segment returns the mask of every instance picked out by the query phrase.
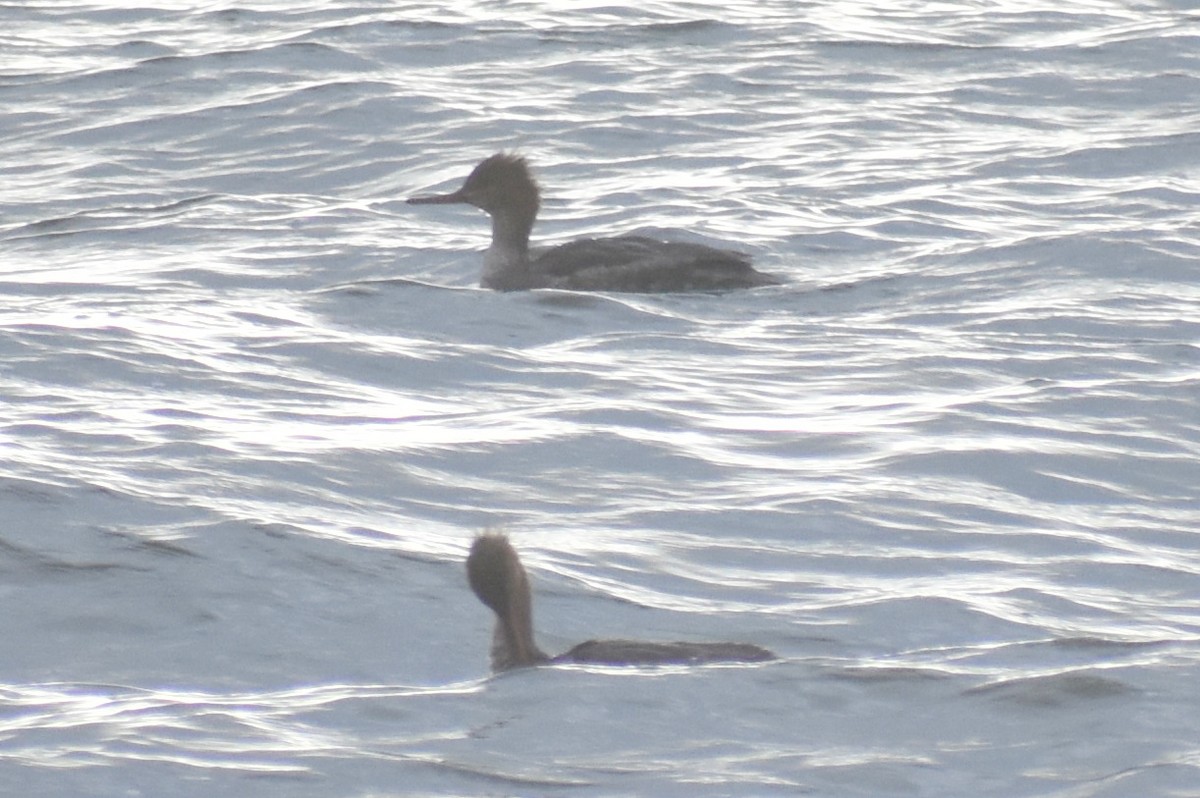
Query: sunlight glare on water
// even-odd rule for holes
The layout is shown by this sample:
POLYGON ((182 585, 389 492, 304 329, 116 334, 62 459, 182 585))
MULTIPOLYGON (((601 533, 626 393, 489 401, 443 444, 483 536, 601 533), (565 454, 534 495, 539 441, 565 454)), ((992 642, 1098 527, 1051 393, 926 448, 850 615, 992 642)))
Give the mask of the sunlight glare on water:
POLYGON ((1200 424, 1199 16, 1181 4, 1146 2, 767 3, 380 4, 25 5, 2 10, 0 189, 0 510, 0 619, 0 792, 16 795, 588 795, 1189 795, 1197 782, 1200 424), (455 190, 479 160, 500 150, 526 155, 543 189, 534 246, 631 233, 737 248, 784 284, 716 295, 484 291, 477 287, 491 224, 475 207, 405 205, 406 197, 455 190), (462 561, 481 529, 505 530, 529 571, 538 645, 552 656, 590 638, 749 642, 779 654, 774 663, 644 668, 562 665, 489 676, 493 616, 468 590, 462 561))

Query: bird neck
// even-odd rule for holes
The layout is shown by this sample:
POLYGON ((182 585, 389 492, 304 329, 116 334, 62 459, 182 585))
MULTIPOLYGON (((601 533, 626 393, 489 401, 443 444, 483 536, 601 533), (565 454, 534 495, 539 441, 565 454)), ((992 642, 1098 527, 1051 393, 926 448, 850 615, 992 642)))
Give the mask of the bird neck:
POLYGON ((492 215, 493 230, 491 243, 484 257, 484 267, 481 283, 484 287, 501 290, 517 290, 539 287, 530 267, 529 252, 529 239, 534 220, 534 212, 520 209, 506 209, 492 215))
POLYGON ((546 662, 549 658, 538 648, 534 639, 532 620, 532 597, 527 575, 515 551, 505 537, 494 535, 484 535, 477 539, 468 558, 468 576, 471 587, 481 601, 496 614, 496 622, 491 650, 493 670, 499 671, 546 662))
POLYGON ((532 598, 526 572, 514 553, 513 558, 506 563, 506 603, 501 608, 504 612, 498 612, 491 653, 493 669, 497 671, 527 666, 546 661, 548 657, 538 648, 534 638, 532 618, 532 598))

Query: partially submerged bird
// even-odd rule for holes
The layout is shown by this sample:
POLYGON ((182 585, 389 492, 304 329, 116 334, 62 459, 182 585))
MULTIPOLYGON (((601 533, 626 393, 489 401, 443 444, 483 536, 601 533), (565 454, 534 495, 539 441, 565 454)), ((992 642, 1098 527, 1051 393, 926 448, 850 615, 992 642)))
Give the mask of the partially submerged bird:
POLYGON ((586 641, 555 657, 550 657, 538 648, 532 630, 532 600, 527 574, 508 538, 501 534, 484 534, 475 539, 467 560, 468 579, 472 589, 482 602, 495 612, 497 618, 491 649, 492 669, 497 671, 548 663, 587 663, 611 665, 684 664, 722 662, 756 662, 776 659, 773 653, 756 645, 741 643, 703 643, 681 642, 660 643, 619 639, 586 641))
POLYGON ((778 284, 780 280, 754 269, 747 254, 694 243, 662 241, 643 236, 582 239, 530 255, 529 238, 540 204, 539 188, 524 157, 500 152, 479 163, 458 190, 449 194, 409 198, 408 204, 440 204, 465 203, 480 208, 492 216, 492 242, 485 255, 481 286, 504 291, 549 288, 585 291, 650 292, 719 291, 778 284))

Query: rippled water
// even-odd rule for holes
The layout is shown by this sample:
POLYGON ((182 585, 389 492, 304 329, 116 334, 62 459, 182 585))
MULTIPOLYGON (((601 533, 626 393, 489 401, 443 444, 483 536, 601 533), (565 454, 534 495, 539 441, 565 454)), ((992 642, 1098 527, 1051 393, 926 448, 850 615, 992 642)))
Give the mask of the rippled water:
POLYGON ((1200 15, 1183 2, 978 2, 661 3, 635 8, 569 3, 268 3, 147 8, 43 2, 0 9, 0 513, 0 792, 16 795, 778 795, 1099 796, 1198 795, 1200 768, 1200 136, 1200 15), (454 187, 478 159, 517 148, 533 161, 546 192, 539 239, 683 228, 691 240, 735 243, 787 285, 719 296, 495 293, 475 289, 489 225, 474 209, 404 206, 407 195, 454 187), (472 536, 487 525, 506 528, 531 568, 541 645, 552 652, 593 636, 752 641, 782 655, 767 665, 660 669, 547 668, 489 678, 490 618, 466 588, 461 563, 472 536))

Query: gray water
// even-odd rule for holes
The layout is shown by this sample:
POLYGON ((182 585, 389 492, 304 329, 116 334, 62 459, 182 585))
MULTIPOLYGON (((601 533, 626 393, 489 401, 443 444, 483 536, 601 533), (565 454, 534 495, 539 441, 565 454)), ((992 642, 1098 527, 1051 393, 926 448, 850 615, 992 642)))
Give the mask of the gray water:
POLYGON ((39 3, 0 8, 0 793, 27 796, 707 795, 1200 796, 1200 15, 1185 2, 980 2, 660 3, 634 7, 520 3, 264 3, 161 8, 39 3), (738 247, 786 285, 723 295, 496 294, 476 288, 489 225, 473 208, 405 206, 407 195, 454 188, 481 157, 519 149, 545 188, 538 242, 639 231, 738 247), (467 590, 461 563, 474 534, 504 528, 531 570, 540 645, 553 653, 590 637, 748 641, 780 653, 775 664, 645 669, 554 667, 489 677, 490 615, 467 590))

